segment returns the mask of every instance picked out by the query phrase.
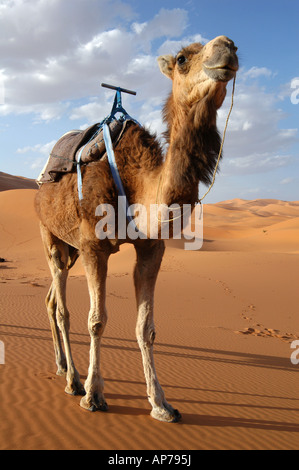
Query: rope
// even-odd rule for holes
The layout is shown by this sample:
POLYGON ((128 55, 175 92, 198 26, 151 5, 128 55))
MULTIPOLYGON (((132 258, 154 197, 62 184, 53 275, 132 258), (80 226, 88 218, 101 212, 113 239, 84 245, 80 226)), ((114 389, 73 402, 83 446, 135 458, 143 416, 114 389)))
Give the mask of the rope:
POLYGON ((216 176, 216 175, 221 157, 223 147, 225 139, 227 129, 230 116, 233 108, 234 102, 234 97, 235 87, 236 77, 234 77, 233 84, 231 100, 231 104, 227 117, 224 129, 223 134, 222 140, 219 152, 218 157, 213 176, 212 182, 210 186, 206 192, 198 201, 200 203, 207 195, 211 190, 215 182, 216 176))
MULTIPOLYGON (((233 84, 231 100, 231 105, 227 116, 225 125, 223 133, 222 140, 217 160, 213 175, 212 182, 209 187, 205 194, 199 199, 198 199, 197 203, 201 204, 203 199, 206 197, 211 190, 214 185, 219 164, 221 157, 227 129, 229 120, 233 107, 234 103, 234 99, 235 87, 236 77, 234 77, 233 84)), ((160 191, 162 180, 162 173, 159 178, 157 189, 156 200, 156 204, 158 204, 158 199, 160 191)), ((157 218, 159 222, 164 223, 171 222, 181 217, 181 215, 167 220, 160 220, 157 214, 157 218)), ((178 207, 177 210, 179 210, 178 207)))

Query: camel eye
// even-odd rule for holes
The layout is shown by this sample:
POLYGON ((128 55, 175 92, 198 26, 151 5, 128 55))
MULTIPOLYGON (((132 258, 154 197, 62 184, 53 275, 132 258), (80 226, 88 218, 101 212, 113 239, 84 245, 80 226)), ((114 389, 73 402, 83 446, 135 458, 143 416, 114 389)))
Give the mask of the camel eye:
POLYGON ((179 65, 183 65, 187 60, 187 58, 183 55, 182 55, 177 58, 177 62, 179 65))

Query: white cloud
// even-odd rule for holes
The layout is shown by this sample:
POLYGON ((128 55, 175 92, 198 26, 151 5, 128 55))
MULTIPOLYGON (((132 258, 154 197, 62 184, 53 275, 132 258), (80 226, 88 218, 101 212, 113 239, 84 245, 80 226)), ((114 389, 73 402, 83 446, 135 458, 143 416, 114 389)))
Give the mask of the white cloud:
POLYGON ((174 55, 174 56, 184 47, 192 43, 198 42, 202 44, 206 44, 209 40, 200 34, 190 36, 186 36, 179 40, 172 40, 168 39, 159 47, 158 52, 159 55, 170 54, 174 55))
POLYGON ((0 105, 3 105, 5 102, 5 78, 4 74, 2 70, 0 70, 0 105))
POLYGON ((260 67, 254 66, 244 73, 244 76, 247 78, 258 78, 263 76, 266 77, 271 77, 273 74, 273 72, 269 69, 265 67, 260 67))
POLYGON ((0 52, 3 61, 9 68, 17 58, 19 62, 13 66, 24 70, 27 65, 28 70, 40 60, 51 57, 59 57, 71 51, 81 43, 85 43, 100 30, 104 30, 111 25, 116 18, 133 18, 133 13, 129 5, 117 0, 36 0, 32 1, 20 0, 11 0, 0 8, 1 31, 0 52), (28 63, 28 59, 33 62, 28 63))
POLYGON ((292 177, 288 177, 283 179, 282 179, 279 184, 283 185, 287 185, 293 182, 294 180, 294 178, 292 177))
POLYGON ((256 173, 267 172, 273 169, 284 167, 288 165, 292 161, 292 157, 288 155, 274 155, 270 153, 255 153, 253 154, 239 157, 232 159, 228 159, 226 165, 226 169, 229 169, 231 167, 232 172, 248 174, 252 174, 256 173))
POLYGON ((103 117, 110 113, 111 105, 112 104, 100 102, 96 99, 88 103, 73 109, 70 115, 70 120, 87 120, 89 124, 101 121, 103 117))
MULTIPOLYGON (((132 27, 125 28, 124 15, 133 20, 134 16, 129 6, 117 0, 37 0, 33 3, 22 0, 11 0, 6 6, 0 9, 0 19, 3 26, 0 31, 0 43, 1 65, 4 69, 7 83, 7 107, 1 113, 17 112, 28 112, 28 107, 34 112, 39 112, 37 105, 83 98, 99 94, 99 85, 101 81, 116 80, 130 74, 130 81, 136 81, 133 76, 138 76, 138 83, 142 82, 141 78, 153 65, 155 60, 151 53, 151 42, 160 37, 175 37, 181 35, 187 23, 187 12, 181 9, 161 10, 153 19, 145 23, 133 23, 132 27), (118 17, 122 17, 123 28, 110 27, 118 17)), ((45 109, 41 119, 47 119, 51 113, 45 109)), ((120 85, 127 86, 127 82, 120 85)))
POLYGON ((246 188, 241 191, 240 196, 244 197, 246 196, 251 197, 251 198, 256 196, 256 198, 261 191, 261 189, 260 187, 256 187, 254 188, 246 188))
POLYGON ((5 104, 0 107, 0 116, 4 117, 11 114, 18 115, 34 114, 33 124, 42 122, 46 123, 53 120, 58 120, 69 108, 69 103, 53 102, 55 103, 39 104, 30 104, 21 106, 13 104, 5 104))
POLYGON ((129 75, 139 73, 144 73, 149 72, 152 68, 157 66, 154 56, 142 54, 133 58, 130 62, 127 69, 127 75, 129 75))
MULTIPOLYGON (((222 172, 228 175, 233 174, 250 174, 263 172, 289 165, 292 161, 289 152, 292 145, 298 141, 298 128, 281 128, 284 116, 283 111, 278 107, 279 99, 274 93, 267 93, 259 84, 251 85, 246 80, 246 71, 243 71, 240 81, 237 76, 234 106, 228 126, 224 148, 224 157, 221 166, 222 172)), ((223 130, 231 101, 229 91, 224 106, 220 109, 218 114, 219 118, 218 122, 219 131, 223 130)))
POLYGON ((164 37, 172 38, 181 36, 187 25, 188 15, 187 11, 182 9, 175 9, 169 10, 162 8, 158 14, 150 21, 147 23, 138 24, 140 23, 134 23, 132 26, 133 32, 140 36, 142 41, 151 41, 154 39, 164 37))
POLYGON ((144 30, 147 26, 147 22, 143 22, 145 23, 133 23, 132 25, 132 29, 134 33, 140 35, 144 30))
POLYGON ((31 170, 35 170, 37 176, 44 166, 52 149, 56 142, 57 141, 53 140, 45 144, 37 144, 33 146, 27 146, 17 149, 16 153, 19 154, 26 155, 26 160, 24 160, 25 165, 29 166, 31 170))
POLYGON ((49 155, 56 141, 52 141, 45 144, 37 144, 34 146, 28 146, 16 149, 18 154, 33 153, 39 153, 43 155, 49 155))
MULTIPOLYGON (((25 107, 29 105, 33 105, 76 98, 92 94, 91 86, 101 74, 101 70, 111 69, 111 56, 115 51, 117 38, 113 37, 118 30, 108 30, 118 17, 125 24, 124 18, 132 19, 134 15, 128 5, 118 0, 36 0, 32 2, 21 0, 12 0, 0 9, 0 45, 1 65, 4 69, 7 83, 6 92, 6 102, 11 106, 25 107), (102 41, 103 47, 99 47, 100 35, 101 30, 104 37, 102 41), (111 45, 112 50, 107 62, 107 52, 111 45)), ((125 60, 125 49, 124 44, 127 40, 126 35, 119 32, 118 39, 123 48, 116 60, 121 56, 125 60)))

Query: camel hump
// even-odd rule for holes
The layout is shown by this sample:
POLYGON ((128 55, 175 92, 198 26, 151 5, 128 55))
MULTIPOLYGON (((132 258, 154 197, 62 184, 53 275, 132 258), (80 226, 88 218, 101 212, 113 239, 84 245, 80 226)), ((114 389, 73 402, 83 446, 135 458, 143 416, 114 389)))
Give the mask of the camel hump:
MULTIPOLYGON (((80 163, 86 164, 98 160, 104 156, 106 150, 101 125, 97 123, 89 127, 85 131, 77 130, 73 130, 66 133, 57 141, 52 150, 45 166, 36 181, 40 185, 44 183, 53 182, 57 181, 63 174, 75 171, 78 160, 79 153, 81 153, 80 158, 80 163)), ((121 122, 116 120, 109 124, 112 140, 115 144, 119 141, 126 127, 126 122, 121 122)))

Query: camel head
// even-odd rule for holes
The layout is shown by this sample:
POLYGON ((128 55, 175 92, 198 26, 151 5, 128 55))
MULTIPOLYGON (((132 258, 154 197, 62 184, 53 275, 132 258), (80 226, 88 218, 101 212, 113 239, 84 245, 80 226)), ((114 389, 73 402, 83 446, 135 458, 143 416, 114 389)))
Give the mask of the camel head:
POLYGON ((235 76, 239 66, 236 53, 237 49, 233 41, 225 36, 219 36, 204 46, 199 43, 195 43, 184 48, 174 57, 171 55, 159 56, 158 61, 161 72, 173 81, 172 95, 174 102, 185 107, 190 108, 208 95, 212 98, 217 110, 221 106, 226 94, 226 84, 235 76))

